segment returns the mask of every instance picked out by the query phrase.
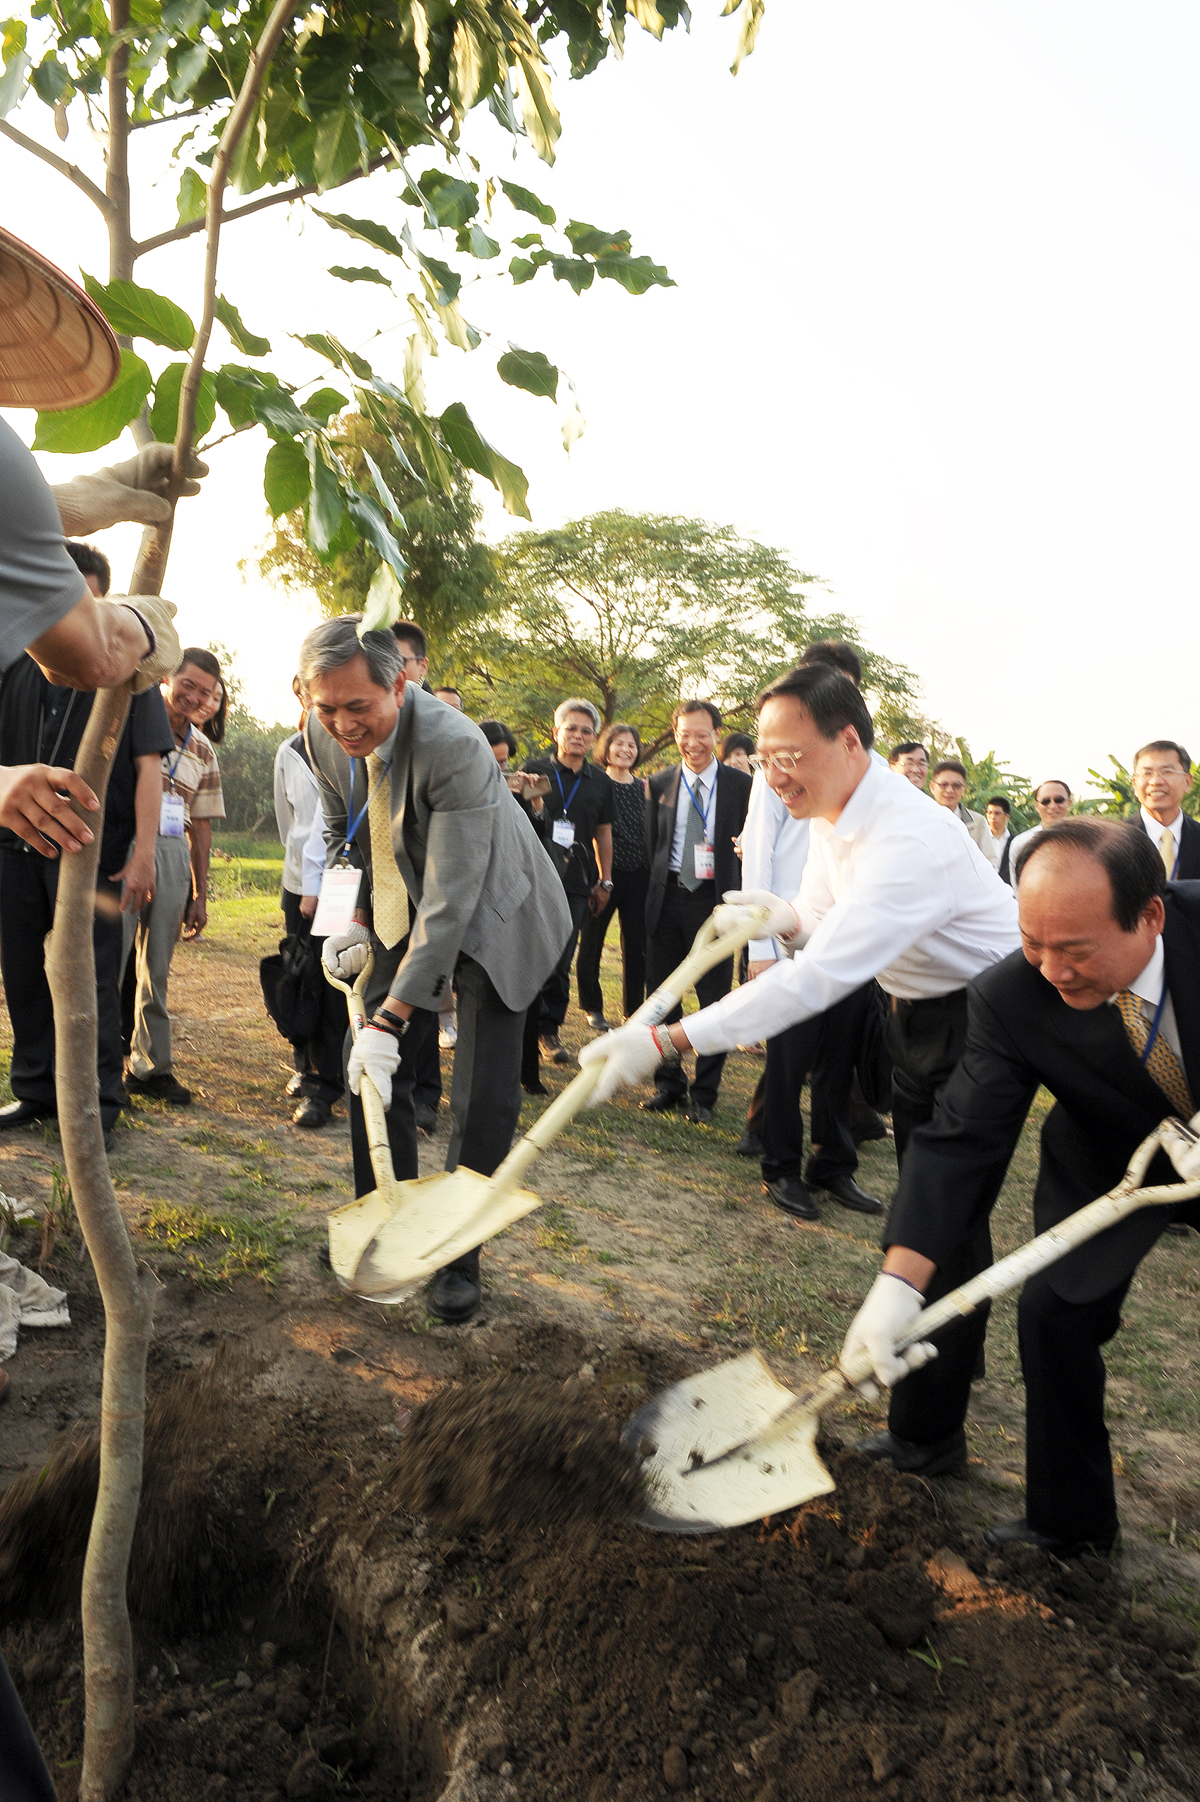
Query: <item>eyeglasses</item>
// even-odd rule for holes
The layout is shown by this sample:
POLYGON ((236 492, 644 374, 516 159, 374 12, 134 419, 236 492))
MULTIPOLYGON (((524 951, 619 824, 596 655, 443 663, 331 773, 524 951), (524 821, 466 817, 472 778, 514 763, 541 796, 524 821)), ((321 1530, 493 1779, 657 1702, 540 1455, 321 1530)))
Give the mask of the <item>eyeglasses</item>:
POLYGON ((1066 807, 1070 805, 1070 798, 1063 796, 1055 796, 1046 798, 1035 797, 1036 805, 1043 807, 1052 807, 1059 806, 1066 807))
POLYGON ((409 654, 402 657, 402 665, 406 665, 410 663, 418 664, 426 660, 414 654, 409 654))
POLYGON ((794 773, 807 752, 782 750, 777 752, 755 753, 749 757, 750 769, 755 772, 766 772, 773 768, 786 775, 794 773))
POLYGON ((1188 775, 1180 766, 1160 768, 1141 766, 1135 773, 1134 780, 1146 781, 1159 777, 1176 777, 1188 775))

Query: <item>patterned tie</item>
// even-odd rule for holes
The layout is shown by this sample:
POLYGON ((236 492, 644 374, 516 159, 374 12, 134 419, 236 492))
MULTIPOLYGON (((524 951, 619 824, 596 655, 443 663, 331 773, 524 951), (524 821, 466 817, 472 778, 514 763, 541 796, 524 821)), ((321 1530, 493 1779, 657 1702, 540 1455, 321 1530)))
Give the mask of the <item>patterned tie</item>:
MULTIPOLYGON (((679 876, 680 885, 690 892, 695 892, 704 880, 696 875, 695 848, 709 842, 700 810, 704 801, 704 788, 698 777, 693 785, 695 802, 689 796, 687 819, 679 876)), ((685 780, 681 773, 681 781, 685 780)))
POLYGON ((409 931, 409 906, 407 892, 398 870, 393 847, 390 784, 387 779, 387 767, 373 751, 366 760, 370 796, 368 818, 372 863, 372 899, 374 932, 387 949, 394 947, 409 931))
MULTIPOLYGON (((1194 1108, 1185 1074, 1165 1035, 1159 1031, 1144 1068, 1171 1103, 1177 1115, 1185 1121, 1191 1118, 1194 1108)), ((1141 1060, 1149 1035, 1149 1027, 1144 1015, 1141 999, 1126 988, 1116 996, 1116 1003, 1127 1036, 1136 1054, 1141 1060)))
POLYGON ((1160 841, 1160 852, 1168 881, 1173 878, 1176 860, 1174 836, 1172 831, 1168 828, 1163 830, 1160 841))

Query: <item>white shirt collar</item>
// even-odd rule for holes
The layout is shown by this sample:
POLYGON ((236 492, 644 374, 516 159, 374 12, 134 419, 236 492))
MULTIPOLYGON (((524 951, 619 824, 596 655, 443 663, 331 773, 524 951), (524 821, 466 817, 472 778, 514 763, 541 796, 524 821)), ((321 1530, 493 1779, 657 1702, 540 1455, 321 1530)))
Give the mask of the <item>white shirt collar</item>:
POLYGON ((892 774, 885 764, 870 764, 834 823, 814 821, 814 826, 824 829, 824 835, 831 835, 850 843, 861 829, 867 812, 871 806, 882 776, 892 774))
POLYGON ((718 760, 714 756, 706 768, 697 774, 691 771, 685 764, 681 764, 681 774, 694 790, 698 783, 703 785, 706 790, 710 788, 715 780, 718 767, 718 760))
POLYGON ((1148 963, 1140 973, 1129 985, 1130 990, 1142 1000, 1156 1007, 1162 995, 1165 976, 1165 963, 1162 936, 1156 938, 1154 951, 1148 963))
POLYGON ((1174 821, 1165 826, 1153 818, 1143 806, 1140 811, 1144 827, 1156 845, 1160 844, 1163 831, 1170 831, 1177 845, 1181 841, 1183 817, 1182 809, 1178 812, 1174 821))

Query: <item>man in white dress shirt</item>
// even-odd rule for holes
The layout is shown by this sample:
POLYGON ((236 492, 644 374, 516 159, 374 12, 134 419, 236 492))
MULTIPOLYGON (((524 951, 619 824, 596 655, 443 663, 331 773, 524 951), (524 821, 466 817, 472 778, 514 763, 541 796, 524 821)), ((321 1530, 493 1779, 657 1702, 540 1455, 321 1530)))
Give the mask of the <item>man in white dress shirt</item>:
POLYGON ((1142 826, 1161 855, 1168 880, 1188 880, 1200 878, 1200 825, 1183 813, 1181 803, 1191 787, 1192 774, 1189 754, 1175 741, 1157 740, 1140 748, 1134 757, 1132 786, 1140 804, 1139 816, 1142 826))
POLYGON ((1019 866, 1025 849, 1041 831, 1069 817, 1072 800, 1070 787, 1060 779, 1047 779, 1037 785, 1033 796, 1040 823, 1014 836, 1009 849, 1009 866, 1008 879, 1015 892, 1018 884, 1019 866))
POLYGON ((606 1100, 623 1082, 642 1082, 663 1059, 693 1047, 704 1056, 772 1035, 824 1011, 875 977, 889 998, 888 1042, 895 1069, 893 1120, 898 1160, 914 1127, 932 1118, 938 1094, 956 1064, 966 1032, 966 983, 1018 947, 1014 897, 959 824, 870 757, 874 729, 863 696, 844 674, 820 666, 796 669, 764 692, 759 713, 759 757, 770 786, 794 818, 811 820, 810 847, 796 903, 748 889, 732 902, 769 905, 771 934, 796 954, 682 1023, 657 1028, 629 1025, 584 1047, 580 1062, 607 1061, 593 1104, 606 1100))

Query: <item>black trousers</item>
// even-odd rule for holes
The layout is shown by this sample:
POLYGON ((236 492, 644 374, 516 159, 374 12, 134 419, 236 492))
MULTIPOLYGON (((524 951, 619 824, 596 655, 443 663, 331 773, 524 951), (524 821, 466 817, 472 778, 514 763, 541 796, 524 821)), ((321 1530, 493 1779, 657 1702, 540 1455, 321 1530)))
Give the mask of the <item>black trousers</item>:
MULTIPOLYGON (((417 1140, 413 1099, 415 1068, 425 1037, 431 1029, 436 1033, 436 1015, 423 1010, 414 1010, 411 1024, 401 1043, 401 1061, 393 1079, 391 1103, 386 1115, 394 1172, 398 1181, 412 1180, 418 1173, 417 1140)), ((367 1139, 361 1099, 351 1093, 344 1075, 353 1041, 348 1023, 343 1036, 343 1081, 350 1118, 355 1194, 361 1196, 377 1188, 367 1139)), ((363 997, 367 1019, 384 1000, 409 942, 407 936, 389 950, 371 933, 371 949, 376 960, 363 997)))
POLYGON ((442 1081, 439 1044, 440 1021, 444 1016, 436 1015, 434 1029, 423 1036, 417 1055, 414 1073, 414 1101, 419 1106, 427 1106, 437 1111, 442 1097, 442 1081))
MULTIPOLYGON (((647 987, 650 994, 688 955, 697 932, 712 912, 716 899, 714 882, 705 882, 696 891, 689 891, 669 875, 657 926, 647 940, 647 987)), ((725 1053, 698 1055, 691 1085, 691 1101, 710 1110, 714 1109, 725 1060, 725 1053)), ((700 978, 695 987, 701 1007, 713 1004, 731 991, 734 959, 728 958, 700 978)), ((654 1074, 657 1092, 682 1099, 688 1095, 688 1080, 682 1065, 662 1063, 654 1074)), ((682 1019, 682 1006, 678 1006, 665 1017, 668 1024, 682 1019)))
POLYGON ((761 1134, 763 1142, 762 1173, 765 1181, 802 1177, 815 1187, 857 1171, 858 1159, 851 1130, 851 1092, 866 1016, 874 1004, 873 983, 868 983, 819 1016, 790 1028, 767 1042, 761 1134), (804 1170, 804 1130, 799 1096, 805 1080, 809 1079, 813 1150, 804 1170))
POLYGON ((4 1802, 56 1802, 58 1792, 50 1778, 47 1768, 6 1666, 0 1658, 0 1795, 4 1802))
MULTIPOLYGON (((309 1040, 293 1041, 293 1059, 295 1070, 303 1076, 302 1093, 331 1107, 341 1098, 344 1088, 342 1053, 347 1027, 345 996, 326 981, 323 985, 322 1011, 317 1030, 309 1040)), ((281 905, 288 935, 310 936, 312 919, 306 919, 301 912, 301 897, 283 887, 281 891, 281 905)), ((314 942, 319 955, 324 940, 317 938, 314 942)))
POLYGON ((603 1012, 603 999, 599 975, 602 952, 607 931, 614 917, 619 919, 623 974, 623 1010, 627 1020, 646 998, 646 942, 645 909, 649 878, 649 868, 639 871, 612 871, 613 889, 604 908, 596 916, 589 913, 583 921, 576 969, 581 1010, 590 1014, 603 1012))
MULTIPOLYGON (((55 1033, 52 1002, 45 972, 44 941, 53 924, 59 864, 30 851, 7 849, 0 853, 0 965, 14 1039, 10 1077, 13 1096, 55 1110, 55 1033)), ((101 1120, 105 1131, 113 1125, 126 1099, 123 1087, 120 1012, 120 978, 123 932, 120 910, 121 885, 99 875, 92 937, 96 972, 98 1041, 97 1058, 101 1120)))
POLYGON ((570 910, 571 930, 557 964, 544 984, 540 997, 539 1033, 548 1036, 556 1036, 566 1017, 570 998, 570 973, 582 924, 588 910, 588 897, 567 892, 565 897, 570 910))

